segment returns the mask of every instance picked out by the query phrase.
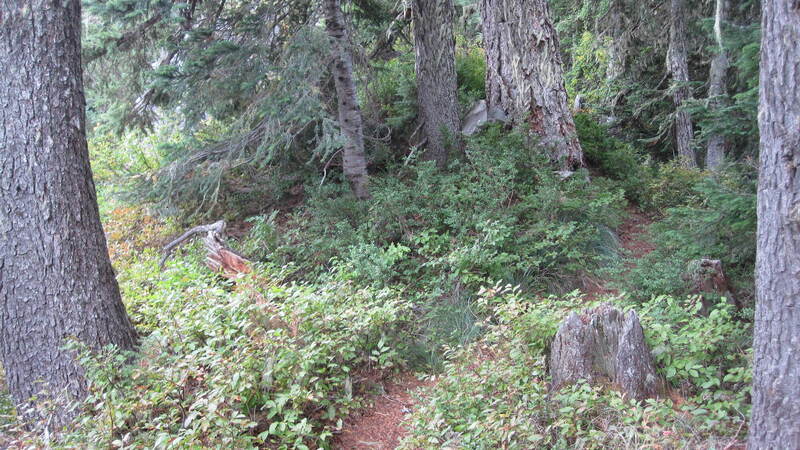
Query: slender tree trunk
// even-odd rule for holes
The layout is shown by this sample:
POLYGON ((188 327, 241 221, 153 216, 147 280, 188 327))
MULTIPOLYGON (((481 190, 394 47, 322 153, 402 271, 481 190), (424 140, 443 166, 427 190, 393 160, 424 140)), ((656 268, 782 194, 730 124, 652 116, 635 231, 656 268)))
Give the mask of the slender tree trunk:
POLYGON ((759 124, 760 136, 760 165, 758 199, 758 228, 756 274, 757 302, 755 316, 754 369, 751 418, 748 449, 800 449, 800 172, 800 89, 800 4, 795 0, 765 0, 762 4, 762 43, 761 47, 759 124))
POLYGON ((343 14, 339 0, 325 0, 324 4, 327 32, 331 39, 333 56, 332 72, 338 97, 338 111, 340 127, 345 138, 343 153, 343 171, 350 184, 355 196, 360 199, 369 198, 367 166, 364 148, 363 128, 361 111, 358 103, 353 72, 353 63, 348 34, 343 14))
POLYGON ((487 101, 489 109, 499 108, 518 124, 526 120, 532 130, 540 136, 543 144, 553 149, 553 158, 559 160, 564 168, 583 166, 583 153, 575 131, 574 121, 568 106, 557 34, 550 18, 546 0, 482 0, 483 37, 487 60, 487 101))
POLYGON ((609 53, 608 57, 607 78, 610 82, 616 80, 624 73, 627 56, 628 46, 628 33, 626 29, 625 10, 624 0, 611 0, 608 13, 609 19, 607 27, 611 41, 608 49, 609 53))
MULTIPOLYGON (((715 12, 714 35, 717 46, 715 55, 711 63, 709 78, 709 90, 708 95, 711 109, 718 110, 724 106, 724 98, 727 94, 726 81, 726 75, 729 65, 727 53, 724 46, 722 31, 723 24, 726 19, 728 4, 728 0, 716 0, 715 12)), ((729 144, 725 136, 718 134, 709 137, 706 158, 706 169, 717 170, 723 162, 729 144)))
POLYGON ((690 167, 697 167, 696 157, 691 144, 693 135, 692 122, 690 114, 681 108, 685 101, 691 98, 691 91, 686 84, 689 80, 688 69, 686 17, 684 0, 671 0, 670 16, 671 20, 669 49, 667 55, 667 67, 673 82, 673 100, 676 108, 675 121, 675 133, 677 153, 683 165, 690 167))
POLYGON ((9 390, 22 413, 33 395, 52 400, 59 406, 51 425, 65 424, 74 414, 65 408, 69 401, 85 398, 87 389, 82 370, 70 353, 62 348, 73 337, 94 349, 111 344, 123 349, 133 349, 136 340, 135 332, 125 312, 110 261, 100 220, 85 138, 85 115, 80 50, 81 0, 26 0, 0 2, 0 103, 0 240, 0 350, 9 390))
POLYGON ((446 167, 449 148, 458 148, 459 136, 459 125, 456 72, 455 67, 455 40, 453 34, 454 8, 452 0, 413 0, 413 10, 418 100, 425 135, 427 139, 427 158, 434 160, 440 169, 446 167))

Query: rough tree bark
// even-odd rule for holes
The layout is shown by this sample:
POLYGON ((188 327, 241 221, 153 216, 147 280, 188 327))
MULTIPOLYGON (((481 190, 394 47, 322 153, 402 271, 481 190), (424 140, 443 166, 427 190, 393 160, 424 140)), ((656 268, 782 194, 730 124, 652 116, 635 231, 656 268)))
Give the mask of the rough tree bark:
POLYGON ((555 390, 579 380, 585 380, 592 383, 611 383, 631 398, 639 400, 656 396, 661 389, 661 383, 656 374, 650 350, 646 343, 638 317, 634 311, 624 314, 606 302, 593 310, 587 310, 579 314, 572 312, 561 325, 552 344, 549 368, 555 390))
POLYGON ((481 10, 483 26, 483 33, 487 62, 486 90, 488 108, 501 108, 507 116, 517 123, 526 120, 531 129, 540 136, 543 144, 553 149, 553 158, 560 161, 564 170, 584 165, 582 150, 576 134, 573 118, 568 106, 557 34, 550 18, 546 0, 482 0, 481 10))
POLYGON ((762 4, 762 42, 761 46, 759 123, 760 137, 760 165, 758 199, 758 226, 756 276, 757 301, 756 305, 752 410, 748 447, 752 449, 780 448, 785 449, 800 449, 800 176, 800 88, 800 3, 796 0, 765 0, 762 4))
POLYGON ((627 57, 628 48, 630 36, 627 29, 625 5, 624 0, 611 0, 609 7, 607 28, 609 36, 611 40, 608 50, 607 80, 612 81, 616 80, 624 73, 627 57))
POLYGON ((350 184, 355 196, 360 199, 369 198, 367 166, 364 148, 362 117, 356 94, 355 83, 353 73, 353 62, 348 34, 343 13, 341 9, 340 0, 324 0, 324 8, 327 33, 331 39, 333 62, 331 68, 334 79, 338 100, 338 111, 340 127, 345 138, 343 153, 343 171, 350 184))
POLYGON ((413 11, 418 101, 424 132, 427 139, 426 157, 436 162, 437 167, 443 168, 447 165, 448 151, 452 148, 457 148, 459 140, 459 124, 456 71, 455 66, 455 39, 453 34, 454 8, 452 0, 413 0, 413 11))
MULTIPOLYGON (((716 52, 712 60, 709 75, 709 106, 716 111, 724 106, 723 98, 727 95, 726 80, 726 75, 729 65, 728 58, 723 39, 722 28, 727 16, 728 0, 716 0, 715 11, 714 34, 716 46, 716 52)), ((706 169, 716 170, 722 165, 729 143, 725 136, 719 134, 715 134, 709 137, 706 158, 706 169)))
MULTIPOLYGON (((133 349, 137 337, 125 312, 107 251, 106 240, 101 226, 85 136, 85 113, 80 50, 81 0, 27 0, 14 2, 0 2, 0 124, 0 230, 0 350, 9 390, 22 413, 33 395, 53 400, 59 408, 51 419, 51 427, 66 423, 73 414, 65 407, 70 400, 82 399, 87 392, 82 370, 69 352, 63 349, 67 339, 74 338, 95 349, 111 344, 123 349, 133 349)), ((30 414, 29 419, 42 419, 30 414)))
POLYGON ((697 167, 696 157, 691 144, 693 135, 692 121, 689 112, 682 109, 684 102, 691 98, 691 91, 686 84, 689 80, 685 0, 670 0, 670 37, 666 63, 668 71, 672 79, 673 101, 676 108, 674 129, 675 133, 675 142, 678 156, 685 167, 697 167))

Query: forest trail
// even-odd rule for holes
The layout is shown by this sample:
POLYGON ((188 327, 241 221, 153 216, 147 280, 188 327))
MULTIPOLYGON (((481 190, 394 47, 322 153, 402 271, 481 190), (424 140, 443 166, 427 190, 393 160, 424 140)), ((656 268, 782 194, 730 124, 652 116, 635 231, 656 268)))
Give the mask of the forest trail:
POLYGON ((397 448, 400 442, 408 432, 402 423, 415 404, 412 393, 420 388, 432 385, 430 380, 419 380, 413 373, 404 373, 384 384, 385 393, 374 395, 371 399, 371 406, 367 407, 352 415, 344 421, 343 430, 334 440, 334 448, 346 450, 389 450, 397 448))
POLYGON ((629 215, 618 230, 621 247, 628 251, 632 258, 637 259, 647 255, 655 249, 655 245, 647 240, 647 228, 654 222, 651 218, 638 210, 632 208, 627 211, 629 215))
MULTIPOLYGON (((403 425, 403 421, 416 405, 412 393, 421 388, 433 386, 433 382, 429 380, 420 381, 411 373, 405 373, 384 384, 385 393, 374 395, 371 399, 371 406, 358 411, 345 420, 342 431, 334 440, 334 448, 345 450, 391 450, 397 448, 401 440, 407 435, 408 431, 403 425)), ((631 208, 625 220, 617 230, 620 245, 631 258, 638 259, 653 251, 656 247, 647 240, 647 229, 654 220, 638 210, 631 208)), ((617 291, 607 286, 607 281, 588 277, 584 291, 588 298, 596 298, 605 295, 617 294, 617 291)))
MULTIPOLYGON (((636 265, 634 261, 645 256, 655 250, 655 245, 647 239, 648 227, 653 223, 653 219, 644 213, 634 208, 629 208, 627 211, 628 215, 617 230, 620 248, 624 250, 624 255, 629 258, 628 267, 631 268, 636 265)), ((588 275, 584 281, 584 287, 583 291, 588 299, 592 300, 602 296, 619 294, 617 290, 610 287, 608 280, 599 279, 588 275)))

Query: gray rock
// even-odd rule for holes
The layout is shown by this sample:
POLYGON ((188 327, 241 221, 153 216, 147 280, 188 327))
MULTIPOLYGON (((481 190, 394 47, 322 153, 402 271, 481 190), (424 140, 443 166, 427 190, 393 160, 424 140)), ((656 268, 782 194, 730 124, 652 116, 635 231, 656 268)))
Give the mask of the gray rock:
POLYGON ((472 108, 463 120, 462 134, 466 136, 471 136, 480 130, 485 124, 495 122, 500 122, 504 123, 508 121, 507 116, 503 110, 495 107, 488 108, 486 100, 479 100, 472 108))

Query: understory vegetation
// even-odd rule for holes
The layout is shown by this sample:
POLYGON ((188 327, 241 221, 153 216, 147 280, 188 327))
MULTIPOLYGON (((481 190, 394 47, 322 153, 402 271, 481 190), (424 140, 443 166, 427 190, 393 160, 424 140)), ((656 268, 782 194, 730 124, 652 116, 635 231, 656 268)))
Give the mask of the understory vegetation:
MULTIPOLYGON (((233 246, 254 262, 252 273, 233 281, 222 278, 205 268, 200 243, 189 246, 159 269, 160 247, 183 228, 175 219, 158 218, 152 208, 106 197, 101 202, 109 246, 127 308, 141 336, 140 351, 129 355, 109 349, 101 354, 80 353, 91 387, 81 421, 57 446, 186 448, 196 446, 315 448, 332 446, 346 416, 366 404, 383 379, 407 370, 434 380, 408 421, 411 433, 403 445, 409 448, 529 448, 533 447, 636 448, 649 444, 720 448, 745 436, 749 402, 754 207, 752 179, 744 166, 717 175, 678 168, 670 164, 640 165, 629 176, 610 178, 581 171, 563 180, 538 155, 536 144, 521 134, 492 127, 470 141, 463 155, 443 174, 426 161, 403 160, 386 175, 372 178, 372 200, 358 203, 340 183, 305 184, 306 201, 289 212, 278 209, 237 222, 233 246), (607 301, 639 313, 660 374, 668 382, 668 395, 638 405, 612 389, 580 384, 555 393, 548 391, 547 348, 565 314, 607 301), (710 312, 700 314, 701 302, 684 276, 690 261, 702 256, 738 262, 727 267, 745 307, 740 309, 715 296, 710 312), (656 219, 646 236, 656 249, 638 259, 625 253, 615 231, 636 206, 656 219), (607 277, 620 292, 588 297, 580 292, 599 277, 607 277), (626 198, 635 191, 638 207, 626 198)), ((606 161, 627 160, 634 150, 622 144, 596 156, 606 161)), ((593 131, 614 142, 601 128, 593 131)))
MULTIPOLYGON (((315 8, 292 1, 279 13, 264 13, 277 2, 216 2, 180 2, 163 25, 125 43, 122 31, 146 17, 138 2, 87 0, 84 22, 90 156, 108 248, 127 313, 139 335, 137 351, 94 350, 80 342, 67 342, 85 370, 89 398, 75 403, 77 422, 57 433, 29 423, 5 393, 0 398, 0 448, 243 448, 296 449, 335 448, 348 418, 369 405, 388 379, 410 373, 427 382, 405 419, 402 449, 534 449, 741 448, 748 433, 755 296, 757 145, 758 14, 750 3, 740 5, 726 30, 730 76, 722 110, 692 97, 680 108, 672 104, 673 85, 665 82, 663 27, 651 12, 632 11, 625 72, 612 77, 610 28, 602 23, 614 2, 550 2, 564 55, 563 83, 572 109, 585 164, 565 170, 526 122, 495 120, 464 139, 444 133, 449 161, 443 168, 425 154, 414 52, 406 10, 384 0, 345 2, 355 50, 354 62, 369 180, 369 198, 356 198, 342 160, 346 138, 339 124, 330 46, 315 8), (550 345, 564 317, 604 303, 637 312, 664 388, 659 398, 636 402, 612 387, 579 383, 554 392, 548 370, 550 345), (248 260, 248 272, 229 277, 210 270, 201 238, 181 247, 162 265, 162 248, 191 227, 226 220, 227 245, 248 260), (729 155, 719 167, 689 167, 676 158, 674 126, 678 111, 690 111, 696 119, 692 147, 701 156, 712 134, 724 134, 729 155), (697 287, 697 263, 704 259, 721 261, 727 283, 724 293, 697 287)), ((487 59, 474 2, 456 1, 455 54, 458 114, 463 118, 486 95, 487 59)), ((710 5, 688 14, 694 37, 689 44, 691 81, 683 82, 700 98, 704 92, 713 43, 710 5)), ((40 417, 53 413, 43 401, 40 417)))

